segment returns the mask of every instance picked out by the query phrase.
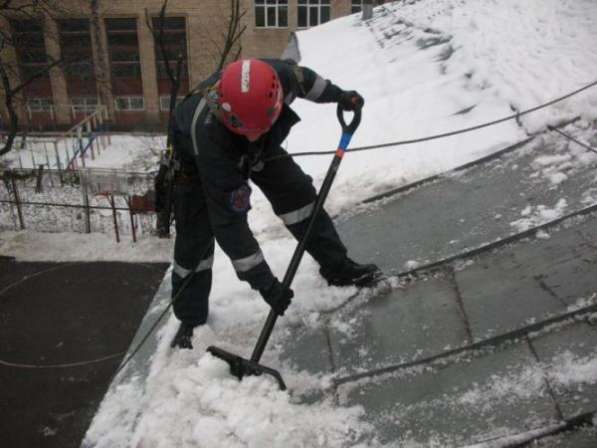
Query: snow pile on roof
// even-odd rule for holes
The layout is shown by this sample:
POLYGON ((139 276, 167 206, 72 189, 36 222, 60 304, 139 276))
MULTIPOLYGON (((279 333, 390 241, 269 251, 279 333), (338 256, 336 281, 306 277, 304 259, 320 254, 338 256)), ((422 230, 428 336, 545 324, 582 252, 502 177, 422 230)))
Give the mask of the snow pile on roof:
MULTIPOLYGON (((362 93, 366 100, 361 127, 356 131, 351 147, 363 146, 422 137, 477 125, 537 106, 575 90, 596 80, 597 60, 594 44, 597 40, 597 8, 592 0, 505 0, 498 2, 487 0, 436 0, 424 1, 394 2, 374 10, 374 19, 365 23, 356 15, 336 20, 316 28, 297 33, 304 64, 345 89, 355 89, 362 93)), ((519 141, 533 133, 577 116, 590 120, 597 118, 597 86, 572 98, 521 118, 520 125, 514 120, 467 134, 416 144, 348 154, 345 158, 330 197, 329 207, 336 212, 375 194, 417 179, 441 172, 519 141)), ((289 152, 336 148, 340 132, 333 105, 323 106, 297 100, 293 105, 302 119, 288 139, 289 152)), ((327 158, 322 157, 300 158, 300 163, 318 179, 323 178, 327 158)))
MULTIPOLYGON (((146 406, 133 434, 125 435, 124 439, 105 437, 98 446, 120 446, 123 440, 130 439, 130 446, 170 447, 175 446, 230 447, 295 447, 304 446, 321 447, 340 446, 349 440, 355 441, 367 430, 371 430, 368 425, 357 422, 363 410, 358 408, 336 408, 331 400, 309 405, 301 404, 287 392, 281 392, 266 379, 255 377, 250 377, 241 382, 230 376, 228 365, 210 356, 197 357, 197 353, 182 353, 170 356, 163 348, 156 358, 145 391, 145 397, 139 397, 137 388, 121 387, 110 400, 114 405, 114 409, 104 408, 102 413, 118 418, 107 423, 119 425, 123 394, 130 394, 129 407, 142 404, 146 406)), ((215 343, 215 334, 208 328, 204 327, 198 331, 201 343, 197 350, 205 351, 208 343, 215 343)), ((97 424, 87 436, 93 437, 97 424)))

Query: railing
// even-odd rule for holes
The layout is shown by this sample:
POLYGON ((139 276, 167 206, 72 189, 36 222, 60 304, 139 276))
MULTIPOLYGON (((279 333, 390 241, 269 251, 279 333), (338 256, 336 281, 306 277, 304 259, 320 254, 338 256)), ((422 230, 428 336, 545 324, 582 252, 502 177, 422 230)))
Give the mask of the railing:
POLYGON ((55 169, 61 173, 66 170, 76 169, 80 166, 86 168, 86 158, 89 157, 93 160, 102 151, 111 144, 111 138, 107 132, 107 109, 103 106, 99 106, 89 115, 65 132, 59 134, 55 137, 47 139, 31 138, 26 139, 23 147, 17 148, 18 143, 15 144, 15 149, 4 158, 10 160, 10 156, 20 169, 32 168, 39 169, 41 165, 46 170, 55 169))
POLYGON ((117 242, 121 241, 121 235, 129 233, 135 243, 139 234, 153 234, 155 227, 155 213, 153 207, 153 174, 128 172, 105 169, 81 169, 61 172, 57 170, 45 170, 40 168, 5 170, 0 177, 0 229, 31 230, 46 232, 69 232, 88 233, 95 232, 108 233, 113 231, 117 242))

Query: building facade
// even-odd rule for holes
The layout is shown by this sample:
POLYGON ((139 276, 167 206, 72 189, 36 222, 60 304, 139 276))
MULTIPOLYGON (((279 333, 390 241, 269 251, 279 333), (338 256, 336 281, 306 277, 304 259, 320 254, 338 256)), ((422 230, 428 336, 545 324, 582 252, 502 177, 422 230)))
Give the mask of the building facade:
MULTIPOLYGON (((67 128, 100 104, 106 106, 114 129, 146 129, 163 127, 169 107, 170 84, 162 51, 152 33, 152 28, 163 30, 162 42, 168 54, 182 58, 180 97, 212 72, 218 64, 231 13, 229 0, 169 0, 164 25, 159 27, 158 19, 163 0, 96 1, 74 0, 60 0, 60 11, 33 18, 16 16, 0 22, 2 30, 9 30, 17 44, 4 50, 3 60, 8 60, 15 69, 10 72, 14 86, 46 68, 49 61, 66 60, 67 64, 54 67, 24 87, 16 106, 21 122, 30 130, 67 128)), ((233 56, 240 50, 240 57, 280 57, 293 31, 308 28, 361 10, 364 2, 360 0, 240 0, 242 34, 239 48, 232 51, 233 56)), ((373 4, 382 4, 383 0, 373 0, 373 4)), ((6 122, 6 110, 2 116, 6 122)))

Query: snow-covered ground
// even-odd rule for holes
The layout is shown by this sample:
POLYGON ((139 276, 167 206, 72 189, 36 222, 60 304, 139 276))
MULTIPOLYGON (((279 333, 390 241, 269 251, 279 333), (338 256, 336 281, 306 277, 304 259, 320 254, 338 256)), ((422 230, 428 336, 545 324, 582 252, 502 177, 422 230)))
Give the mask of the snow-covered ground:
MULTIPOLYGON (((597 68, 597 4, 592 0, 438 0, 397 2, 375 10, 375 19, 364 24, 357 15, 336 20, 319 27, 298 33, 302 63, 346 89, 357 89, 366 99, 362 124, 353 139, 352 147, 417 138, 481 124, 539 105, 596 80, 597 68)), ((107 395, 87 435, 86 444, 99 447, 231 447, 376 446, 372 428, 361 419, 363 408, 339 406, 331 401, 304 404, 296 396, 279 391, 269 378, 250 378, 240 384, 228 375, 225 364, 205 354, 204 348, 215 341, 237 353, 249 354, 268 310, 258 295, 238 280, 228 259, 219 250, 216 255, 209 325, 196 332, 193 352, 170 352, 169 343, 178 323, 171 317, 161 331, 159 347, 151 360, 149 379, 134 377, 107 395)), ((514 144, 551 125, 579 116, 583 118, 575 136, 595 145, 592 121, 597 119, 597 86, 554 106, 522 118, 468 134, 414 145, 346 154, 327 204, 330 214, 348 212, 367 197, 449 169, 514 144)), ((290 326, 317 325, 321 312, 342 303, 356 291, 350 288, 326 288, 314 261, 306 255, 293 286, 296 296, 288 315, 278 323, 272 345, 281 344, 290 326)), ((297 99, 293 106, 302 118, 285 144, 289 152, 335 149, 340 135, 333 105, 318 105, 297 99)), ((295 244, 275 218, 264 196, 255 189, 250 223, 274 272, 281 278, 295 244)), ((62 260, 70 257, 59 241, 73 236, 54 234, 55 245, 37 234, 0 233, 0 253, 26 259, 41 259, 58 247, 62 260)), ((119 166, 145 168, 148 141, 122 137, 94 163, 103 167, 119 166)), ((96 252, 98 259, 141 259, 162 260, 170 257, 169 246, 148 246, 111 245, 99 238, 90 244, 104 249, 96 252)), ((597 155, 547 160, 538 152, 535 166, 539 175, 549 176, 555 188, 571 165, 597 161, 597 155)), ((292 390, 303 392, 326 387, 330 377, 297 372, 285 365, 283 373, 292 390)), ((559 364, 553 378, 583 382, 587 371, 596 382, 591 359, 559 364)), ((538 207, 521 210, 521 220, 511 226, 522 229, 561 214, 567 205, 560 201, 553 210, 538 207)), ((331 159, 327 156, 301 158, 296 160, 320 185, 331 159)), ((514 375, 510 386, 490 391, 498 400, 500 391, 521 390, 514 375)), ((266 353, 265 364, 281 365, 275 349, 266 353)), ((93 251, 72 250, 71 259, 89 259, 93 251)), ((477 400, 486 392, 473 390, 461 400, 477 400)), ((597 192, 586 192, 587 202, 596 202, 597 192)), ((166 304, 168 277, 161 291, 166 304)))

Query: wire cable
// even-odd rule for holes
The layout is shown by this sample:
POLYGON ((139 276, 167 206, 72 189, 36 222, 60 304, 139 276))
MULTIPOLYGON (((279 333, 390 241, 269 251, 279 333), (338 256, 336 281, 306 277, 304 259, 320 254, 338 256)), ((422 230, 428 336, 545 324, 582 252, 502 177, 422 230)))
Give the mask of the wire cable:
POLYGON ((121 357, 126 352, 120 352, 113 354, 109 355, 99 358, 90 360, 68 363, 59 364, 39 365, 18 363, 10 362, 0 359, 0 365, 7 367, 19 368, 24 369, 47 369, 68 368, 79 367, 103 362, 109 360, 121 357))
MULTIPOLYGON (((526 115, 548 107, 576 95, 597 85, 597 80, 596 80, 584 86, 567 94, 542 104, 526 110, 495 120, 481 124, 453 131, 428 136, 419 138, 386 143, 359 147, 351 148, 349 152, 357 152, 390 147, 401 146, 424 142, 449 137, 474 131, 499 124, 510 120, 517 119, 526 115)), ((279 155, 264 159, 265 162, 288 157, 317 156, 335 154, 336 150, 330 151, 313 151, 301 152, 285 155, 279 155)))
POLYGON ((558 133, 568 139, 576 143, 582 147, 586 149, 595 153, 597 153, 597 150, 573 137, 568 134, 563 132, 556 128, 550 125, 548 127, 549 130, 554 131, 558 133))

